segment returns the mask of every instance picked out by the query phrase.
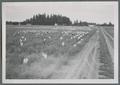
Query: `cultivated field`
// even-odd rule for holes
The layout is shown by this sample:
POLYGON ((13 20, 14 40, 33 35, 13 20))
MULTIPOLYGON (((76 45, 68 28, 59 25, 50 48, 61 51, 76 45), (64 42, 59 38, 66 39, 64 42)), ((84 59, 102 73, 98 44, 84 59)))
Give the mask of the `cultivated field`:
POLYGON ((114 77, 114 66, 113 68, 114 62, 114 41, 114 31, 113 27, 89 27, 69 26, 7 26, 6 29, 6 78, 9 79, 113 79, 114 77))

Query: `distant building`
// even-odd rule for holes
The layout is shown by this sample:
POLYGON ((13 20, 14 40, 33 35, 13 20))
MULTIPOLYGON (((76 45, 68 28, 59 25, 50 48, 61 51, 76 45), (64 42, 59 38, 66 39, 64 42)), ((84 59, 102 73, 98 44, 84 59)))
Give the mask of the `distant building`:
POLYGON ((29 23, 25 25, 30 26, 32 25, 29 23))
POLYGON ((54 26, 58 26, 57 22, 56 24, 55 22, 54 26))

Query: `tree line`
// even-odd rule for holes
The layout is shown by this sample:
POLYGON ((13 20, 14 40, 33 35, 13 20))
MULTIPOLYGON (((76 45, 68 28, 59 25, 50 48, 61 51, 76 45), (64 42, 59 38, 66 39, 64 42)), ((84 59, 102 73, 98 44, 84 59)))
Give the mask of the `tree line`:
POLYGON ((50 15, 42 14, 38 14, 36 15, 35 15, 29 19, 23 20, 25 21, 19 22, 7 21, 6 24, 13 25, 63 25, 70 26, 68 25, 79 26, 86 26, 91 25, 106 26, 112 26, 114 25, 110 22, 109 24, 106 23, 102 24, 90 23, 85 21, 81 21, 75 20, 72 24, 72 21, 70 20, 71 19, 65 16, 52 14, 50 15))
POLYGON ((114 24, 110 23, 112 22, 100 24, 89 22, 84 21, 80 21, 76 20, 76 22, 75 20, 73 25, 78 26, 87 26, 91 25, 102 26, 114 26, 114 24))

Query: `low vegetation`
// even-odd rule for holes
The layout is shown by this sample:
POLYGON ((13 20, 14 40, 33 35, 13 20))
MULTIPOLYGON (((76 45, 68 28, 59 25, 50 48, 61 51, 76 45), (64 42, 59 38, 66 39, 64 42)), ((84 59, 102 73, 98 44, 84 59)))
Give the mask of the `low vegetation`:
POLYGON ((100 31, 100 39, 99 37, 100 45, 100 63, 102 64, 99 69, 100 69, 99 75, 101 75, 100 78, 103 79, 103 78, 106 79, 113 79, 114 77, 114 62, 112 62, 112 59, 108 49, 107 44, 104 37, 102 33, 100 31))
MULTIPOLYGON (((42 30, 38 29, 34 30, 28 29, 11 29, 7 28, 7 67, 7 74, 6 76, 8 79, 13 78, 35 78, 33 77, 38 75, 36 74, 34 75, 32 74, 27 73, 28 69, 30 69, 29 66, 35 65, 35 68, 37 63, 40 66, 36 68, 39 68, 40 68, 46 72, 47 72, 48 67, 50 70, 51 68, 55 69, 56 66, 67 65, 69 61, 75 58, 74 56, 78 54, 81 50, 83 46, 87 43, 90 37, 94 34, 95 30, 75 31, 77 30, 53 30, 42 30), (30 75, 28 77, 27 74, 28 74, 30 75), (21 75, 25 74, 24 75, 24 76, 21 75)), ((47 78, 47 76, 49 75, 44 74, 44 79, 45 78, 47 78), (46 75, 46 77, 45 76, 46 75)), ((42 73, 41 76, 43 75, 42 73)), ((33 73, 32 71, 31 73, 33 73)), ((42 76, 41 78, 43 78, 42 76)))

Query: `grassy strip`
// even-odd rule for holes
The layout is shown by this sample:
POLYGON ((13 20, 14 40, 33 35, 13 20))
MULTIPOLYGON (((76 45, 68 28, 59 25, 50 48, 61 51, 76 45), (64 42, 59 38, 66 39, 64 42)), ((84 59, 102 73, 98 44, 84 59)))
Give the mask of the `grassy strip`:
POLYGON ((106 44, 105 39, 101 31, 100 32, 99 36, 100 34, 99 42, 100 40, 100 63, 103 63, 104 65, 99 67, 101 68, 99 69, 100 71, 99 75, 103 75, 107 77, 104 77, 108 79, 113 79, 114 77, 114 73, 113 69, 114 69, 111 57, 110 58, 110 54, 107 47, 107 42, 106 44))

